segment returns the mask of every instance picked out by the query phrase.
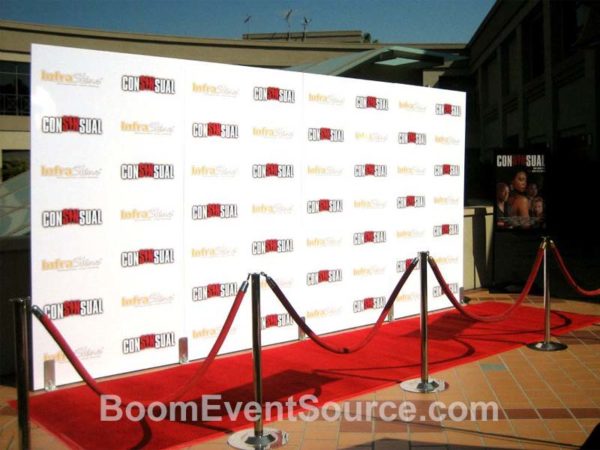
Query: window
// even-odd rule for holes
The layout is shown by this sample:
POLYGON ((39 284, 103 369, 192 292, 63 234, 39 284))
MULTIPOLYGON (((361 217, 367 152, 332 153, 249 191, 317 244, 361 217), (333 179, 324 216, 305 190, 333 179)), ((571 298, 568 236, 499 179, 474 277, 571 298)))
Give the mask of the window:
POLYGON ((525 81, 530 81, 540 76, 544 73, 544 26, 541 5, 532 11, 523 24, 523 46, 524 78, 525 81))
POLYGON ((30 113, 30 63, 4 61, 0 61, 0 115, 7 115, 28 116, 30 113))
POLYGON ((502 45, 501 49, 502 67, 502 93, 505 97, 515 93, 519 80, 517 58, 517 47, 515 34, 513 33, 502 45))
POLYGON ((511 149, 515 149, 519 147, 519 136, 517 135, 510 135, 512 136, 507 136, 504 141, 504 148, 511 149))
POLYGON ((580 35, 583 28, 584 22, 588 14, 587 6, 580 1, 562 1, 554 4, 555 7, 558 7, 561 26, 561 53, 559 56, 562 58, 568 57, 576 51, 575 45, 580 35))
POLYGON ((484 106, 492 106, 496 104, 498 96, 497 93, 499 88, 498 69, 498 63, 495 52, 483 65, 482 70, 482 82, 481 93, 484 106))
POLYGON ((30 166, 30 154, 29 150, 4 150, 2 153, 2 167, 1 178, 0 180, 5 181, 25 171, 29 170, 30 166))

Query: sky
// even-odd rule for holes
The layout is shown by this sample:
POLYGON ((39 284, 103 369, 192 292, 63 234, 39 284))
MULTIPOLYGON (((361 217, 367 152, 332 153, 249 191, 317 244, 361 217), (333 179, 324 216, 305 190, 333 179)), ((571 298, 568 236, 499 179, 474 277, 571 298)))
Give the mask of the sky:
POLYGON ((0 19, 25 22, 114 31, 211 38, 240 39, 244 33, 288 32, 288 25, 284 16, 291 9, 289 21, 291 31, 302 31, 304 16, 310 21, 307 31, 334 30, 359 30, 370 33, 372 37, 382 43, 464 43, 468 42, 496 0, 0 0, 0 19))

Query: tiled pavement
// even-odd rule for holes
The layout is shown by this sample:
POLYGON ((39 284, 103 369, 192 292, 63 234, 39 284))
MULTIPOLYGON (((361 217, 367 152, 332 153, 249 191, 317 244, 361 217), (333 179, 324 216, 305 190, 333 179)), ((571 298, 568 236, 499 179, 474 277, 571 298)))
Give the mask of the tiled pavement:
MULTIPOLYGON (((485 448, 490 449, 577 449, 600 421, 600 317, 597 324, 553 339, 570 345, 567 350, 558 352, 538 352, 522 347, 478 361, 459 366, 434 374, 448 383, 449 387, 445 392, 434 394, 414 394, 404 392, 396 385, 349 400, 348 417, 335 421, 283 421, 266 425, 289 433, 289 443, 284 448, 294 450, 354 449, 359 450, 398 450, 409 449, 428 450, 485 448), (391 401, 390 407, 408 400, 415 405, 417 419, 427 415, 432 402, 437 401, 449 406, 454 402, 498 402, 500 418, 496 421, 483 421, 479 415, 472 420, 421 421, 417 422, 386 421, 376 415, 369 420, 364 419, 366 401, 391 401), (362 407, 363 420, 346 420, 356 417, 362 407)), ((5 402, 16 397, 14 388, 0 385, 0 449, 17 449, 17 422, 15 413, 5 402)), ((600 301, 588 302, 553 299, 553 309, 600 315, 600 301)), ((32 428, 32 446, 36 449, 58 449, 67 448, 59 440, 33 423, 32 428)), ((513 301, 509 295, 492 295, 482 289, 465 294, 473 301, 513 301)), ((227 448, 227 435, 189 448, 207 450, 227 448)), ((541 308, 542 298, 529 296, 527 303, 541 308)), ((450 411, 437 408, 436 412, 446 413, 450 411)), ((452 409, 457 415, 460 409, 452 409)))

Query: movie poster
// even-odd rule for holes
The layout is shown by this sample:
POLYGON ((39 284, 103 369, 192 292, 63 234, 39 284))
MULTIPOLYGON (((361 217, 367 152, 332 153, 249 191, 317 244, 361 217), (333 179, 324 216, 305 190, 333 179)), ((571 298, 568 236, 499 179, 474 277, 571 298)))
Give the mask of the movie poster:
POLYGON ((546 196, 547 188, 547 157, 546 152, 521 150, 514 151, 498 150, 495 155, 496 193, 494 204, 494 212, 495 230, 545 230, 546 224, 547 200, 546 196))

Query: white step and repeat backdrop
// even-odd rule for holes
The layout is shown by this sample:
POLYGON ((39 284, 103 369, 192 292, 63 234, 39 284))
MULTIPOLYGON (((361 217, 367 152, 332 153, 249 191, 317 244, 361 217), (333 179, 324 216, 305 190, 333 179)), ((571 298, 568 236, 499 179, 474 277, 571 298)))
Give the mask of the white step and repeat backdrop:
MULTIPOLYGON (((431 251, 455 292, 462 286, 462 244, 465 96, 463 92, 219 64, 36 45, 32 49, 32 301, 50 315, 95 378, 178 362, 178 338, 188 337, 190 359, 204 358, 213 344, 239 286, 249 272, 268 272, 316 332, 323 333, 373 323, 408 262, 421 250, 431 251)), ((34 323, 34 388, 43 387, 43 362, 54 358, 58 385, 80 379, 40 324, 34 323)), ((295 340, 299 330, 265 285, 263 296, 263 344, 295 340)), ((251 347, 250 298, 244 303, 221 352, 225 353, 251 347)), ((419 274, 415 272, 395 302, 396 318, 419 312, 419 274)), ((440 309, 449 305, 430 276, 430 309, 440 309)))

